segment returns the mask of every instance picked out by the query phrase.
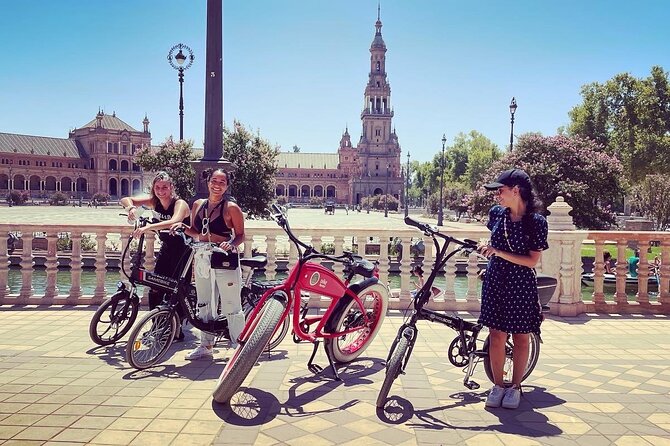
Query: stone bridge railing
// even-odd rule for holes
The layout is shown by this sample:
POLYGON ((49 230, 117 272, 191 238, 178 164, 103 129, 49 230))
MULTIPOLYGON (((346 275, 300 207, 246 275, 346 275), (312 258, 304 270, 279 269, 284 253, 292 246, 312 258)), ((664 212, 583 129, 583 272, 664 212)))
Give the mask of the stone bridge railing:
MULTIPOLYGON (((657 293, 650 293, 647 286, 648 271, 646 258, 642 255, 639 267, 639 284, 634 295, 626 294, 625 275, 627 271, 625 249, 632 244, 645 248, 651 241, 660 242, 663 259, 670 259, 670 232, 576 231, 568 214, 570 207, 560 200, 550 207, 549 250, 544 253, 537 271, 554 276, 560 281, 552 300, 551 313, 568 316, 589 312, 624 313, 657 313, 670 314, 670 261, 666 261, 660 269, 660 285, 657 293), (595 289, 590 300, 582 298, 581 281, 582 267, 581 246, 587 240, 595 245, 595 289), (606 243, 615 243, 618 251, 617 282, 613 299, 606 300, 603 278, 604 268, 602 252, 606 243)), ((22 248, 13 254, 20 254, 21 287, 11 294, 8 286, 9 256, 6 236, 0 237, 0 305, 98 305, 115 290, 104 286, 110 260, 118 262, 119 254, 130 240, 131 227, 108 226, 9 224, 0 224, 0 233, 21 232, 22 248), (56 279, 61 254, 57 249, 59 236, 66 232, 72 243, 69 253, 69 284, 58 288, 56 279), (46 273, 46 285, 42 293, 36 294, 33 285, 34 259, 43 256, 46 273), (84 261, 92 268, 97 278, 93 293, 84 293, 81 284, 84 261), (36 233, 46 237, 46 250, 32 249, 36 233), (85 236, 87 241, 95 241, 94 252, 83 252, 82 241, 85 236), (117 251, 107 249, 110 242, 117 244, 117 251)), ((435 254, 431 240, 410 227, 399 230, 294 229, 298 236, 318 248, 325 243, 332 243, 336 254, 354 248, 360 255, 369 252, 365 245, 374 243, 378 253, 366 257, 379 261, 380 279, 386 284, 392 268, 400 273, 400 290, 392 295, 390 309, 406 309, 410 303, 410 272, 413 262, 422 261, 426 273, 433 267, 435 254), (410 251, 411 242, 424 238, 425 253, 423 259, 412 259, 410 251), (403 248, 400 258, 389 256, 389 241, 394 237, 399 237, 403 248)), ((434 309, 473 311, 479 310, 478 259, 473 255, 468 258, 453 258, 443 270, 444 290, 431 305, 434 309), (457 296, 454 290, 458 263, 464 263, 467 282, 465 295, 457 296)), ((253 249, 268 255, 268 265, 264 275, 274 279, 279 265, 294 265, 298 254, 283 231, 278 228, 248 228, 244 255, 250 256, 253 249)), ((455 230, 450 234, 458 238, 480 239, 489 237, 488 230, 455 230)), ((145 267, 151 269, 155 264, 155 240, 149 235, 145 245, 145 267)), ((312 295, 310 299, 310 306, 327 306, 327 298, 312 295)), ((342 273, 342 264, 332 266, 337 273, 342 273)))

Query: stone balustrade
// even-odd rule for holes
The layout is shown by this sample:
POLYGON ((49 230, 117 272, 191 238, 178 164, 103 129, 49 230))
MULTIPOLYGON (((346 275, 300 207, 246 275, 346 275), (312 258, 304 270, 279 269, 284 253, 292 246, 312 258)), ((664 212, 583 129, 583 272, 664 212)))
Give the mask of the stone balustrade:
MULTIPOLYGON (((558 278, 559 284, 552 300, 550 313, 569 316, 589 312, 624 313, 670 313, 670 233, 617 231, 576 231, 570 218, 565 218, 570 209, 560 198, 549 209, 549 250, 545 251, 537 271, 558 278), (647 283, 649 273, 646 257, 641 255, 638 286, 635 295, 627 294, 625 279, 627 268, 625 251, 627 246, 647 247, 652 241, 660 243, 663 259, 667 259, 660 269, 660 285, 657 292, 650 293, 647 283), (590 300, 582 298, 581 283, 582 266, 581 249, 585 240, 595 245, 594 290, 590 300), (607 300, 604 290, 603 247, 615 243, 618 254, 616 291, 613 299, 607 300)), ((105 288, 108 261, 113 257, 117 259, 130 240, 131 227, 108 226, 0 224, 0 233, 21 232, 20 262, 21 286, 17 293, 10 293, 8 285, 9 256, 6 236, 0 237, 0 305, 98 305, 115 290, 105 288), (59 289, 56 279, 60 254, 57 250, 58 236, 66 232, 72 242, 69 266, 70 285, 59 289), (38 256, 45 257, 46 283, 43 294, 36 294, 33 287, 34 259, 38 256), (83 293, 81 278, 85 256, 96 274, 96 286, 91 294, 83 293), (46 234, 46 251, 37 251, 32 248, 35 233, 46 234), (84 252, 81 245, 84 236, 96 242, 96 250, 84 252), (113 252, 106 248, 109 241, 118 241, 117 250, 113 252)), ((433 266, 435 257, 432 240, 411 227, 400 230, 386 230, 294 229, 295 234, 318 249, 325 243, 332 243, 336 254, 352 249, 362 255, 366 253, 366 244, 376 244, 380 254, 367 255, 368 260, 379 260, 380 280, 387 284, 391 267, 399 269, 400 289, 391 299, 389 309, 407 309, 410 305, 410 270, 416 260, 411 257, 410 246, 413 241, 424 239, 423 268, 427 275, 433 266), (389 257, 389 242, 395 237, 400 238, 402 246, 401 258, 389 257)), ((440 275, 446 289, 429 305, 434 309, 458 311, 477 311, 479 307, 478 261, 474 254, 468 258, 454 257, 449 261, 440 275), (464 296, 457 296, 453 289, 458 262, 466 262, 467 291, 464 296)), ((244 254, 249 257, 253 250, 267 254, 268 262, 265 274, 270 279, 276 277, 278 264, 294 265, 297 259, 297 251, 283 231, 278 227, 269 229, 247 228, 244 254)), ((476 240, 490 237, 487 230, 455 230, 449 234, 459 239, 468 238, 476 240)), ((145 268, 152 269, 155 264, 155 240, 148 235, 145 245, 145 268)), ((327 307, 327 298, 311 295, 309 305, 316 307, 327 307)), ((338 274, 342 275, 342 265, 337 263, 331 266, 338 274)), ((124 265, 129 268, 129 258, 124 265)))

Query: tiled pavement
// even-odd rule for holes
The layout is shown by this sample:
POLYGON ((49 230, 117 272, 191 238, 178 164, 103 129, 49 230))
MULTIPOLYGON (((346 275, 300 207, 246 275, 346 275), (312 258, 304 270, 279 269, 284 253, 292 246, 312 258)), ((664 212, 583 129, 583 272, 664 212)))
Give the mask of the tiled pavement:
MULTIPOLYGON (((246 382, 251 386, 235 396, 231 408, 213 404, 209 393, 224 365, 227 349, 221 348, 213 361, 185 362, 182 355, 195 338, 190 334, 185 344, 175 344, 164 364, 143 372, 130 369, 123 358, 125 344, 94 348, 86 330, 94 309, 86 307, 44 308, 0 308, 0 440, 0 444, 113 444, 162 445, 217 444, 298 445, 365 444, 478 444, 493 445, 570 444, 594 446, 607 444, 656 445, 670 444, 670 318, 663 316, 622 316, 588 315, 576 318, 550 318, 543 325, 543 345, 539 364, 526 385, 521 407, 517 410, 485 409, 483 401, 489 385, 481 365, 474 376, 483 388, 471 391, 462 386, 462 371, 451 366, 443 353, 454 333, 443 327, 423 322, 409 370, 391 389, 392 400, 386 411, 375 411, 374 402, 383 378, 383 359, 402 318, 391 315, 362 359, 340 369, 342 383, 312 374, 304 367, 311 351, 310 345, 296 345, 288 337, 269 361, 265 357, 246 382)), ((323 353, 318 358, 325 365, 323 353)))

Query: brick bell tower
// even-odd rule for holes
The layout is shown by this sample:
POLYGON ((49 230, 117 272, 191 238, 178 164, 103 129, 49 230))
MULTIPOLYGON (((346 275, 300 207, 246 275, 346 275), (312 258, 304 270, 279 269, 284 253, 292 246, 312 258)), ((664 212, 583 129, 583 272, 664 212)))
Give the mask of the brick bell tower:
POLYGON ((363 109, 361 113, 362 133, 356 149, 357 154, 356 158, 357 164, 351 175, 351 192, 352 204, 358 204, 364 196, 387 193, 398 197, 402 196, 402 192, 404 183, 400 175, 400 159, 401 149, 392 122, 394 112, 391 106, 391 88, 387 79, 386 66, 386 56, 387 48, 382 37, 382 23, 380 19, 380 8, 378 5, 378 16, 375 26, 375 34, 370 49, 370 69, 367 84, 365 88, 363 109))

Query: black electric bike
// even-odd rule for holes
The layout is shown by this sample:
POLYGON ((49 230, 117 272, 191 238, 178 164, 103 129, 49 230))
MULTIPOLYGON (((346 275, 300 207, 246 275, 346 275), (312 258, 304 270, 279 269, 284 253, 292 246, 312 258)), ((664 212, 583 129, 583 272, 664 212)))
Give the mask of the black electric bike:
MULTIPOLYGON (((381 409, 385 406, 389 392, 394 381, 399 375, 404 373, 418 336, 417 321, 422 320, 444 324, 458 333, 447 349, 448 358, 452 366, 466 368, 463 383, 469 390, 478 389, 480 385, 471 379, 478 361, 483 360, 485 372, 490 382, 494 380, 488 352, 490 342, 488 335, 479 349, 478 346, 478 337, 483 328, 481 324, 470 322, 459 317, 423 308, 432 296, 433 283, 438 273, 445 265, 450 258, 460 252, 468 255, 477 250, 477 242, 470 240, 459 240, 442 233, 427 224, 405 217, 405 224, 418 228, 427 236, 432 237, 437 255, 430 275, 421 289, 417 291, 413 301, 414 309, 401 326, 393 342, 386 361, 386 371, 384 381, 376 401, 376 406, 381 409), (459 246, 447 254, 450 243, 459 246), (443 243, 441 247, 438 238, 442 239, 443 243)), ((536 366, 539 356, 541 339, 539 335, 530 333, 529 355, 522 381, 528 377, 536 366)), ((506 384, 511 384, 513 365, 513 348, 512 337, 508 336, 505 349, 504 377, 506 384)))

